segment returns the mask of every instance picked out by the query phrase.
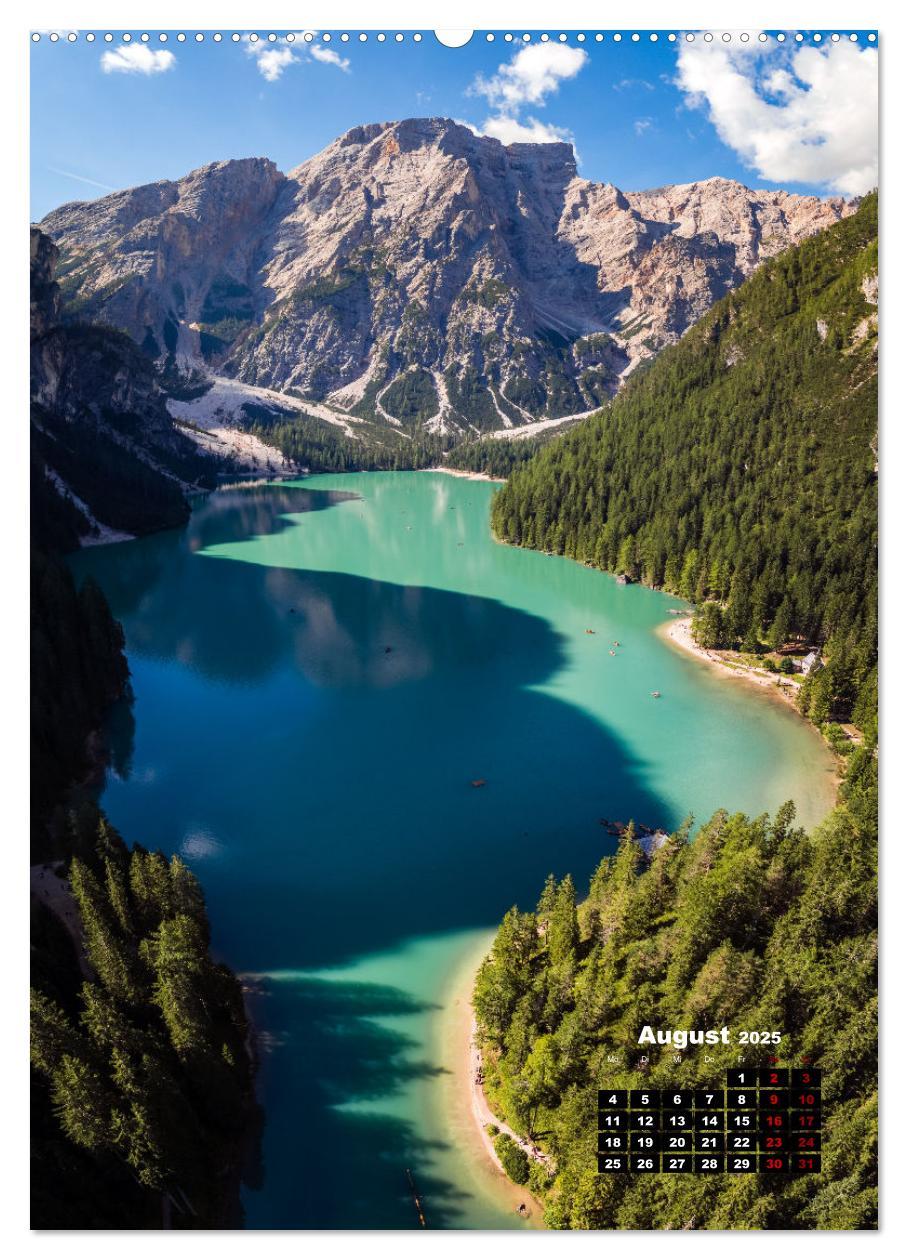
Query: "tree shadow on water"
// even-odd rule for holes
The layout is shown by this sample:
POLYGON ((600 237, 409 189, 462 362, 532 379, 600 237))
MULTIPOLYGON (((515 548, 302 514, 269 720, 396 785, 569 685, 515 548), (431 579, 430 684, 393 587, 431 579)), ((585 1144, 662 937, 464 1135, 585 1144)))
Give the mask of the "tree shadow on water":
POLYGON ((424 1015, 433 1008, 394 986, 289 974, 262 978, 250 1000, 254 1018, 268 1030, 260 1035, 261 1087, 268 1098, 281 1100, 267 1111, 267 1152, 257 1178, 247 1176, 246 1225, 250 1228, 420 1228, 406 1169, 411 1169, 430 1228, 443 1228, 465 1223, 457 1211, 466 1207, 470 1198, 439 1171, 436 1161, 445 1154, 447 1143, 422 1137, 408 1115, 419 1106, 406 1096, 413 1083, 440 1075, 444 1070, 420 1058, 420 1042, 404 1030, 378 1022, 389 1018, 424 1015))
MULTIPOLYGON (((178 851, 191 828, 211 838, 203 858, 184 848, 204 884, 217 949, 236 970, 270 975, 255 1002, 257 1022, 271 1040, 260 1074, 266 1112, 264 1188, 246 1194, 247 1225, 253 1227, 418 1228, 405 1169, 412 1168, 431 1226, 466 1224, 468 1197, 443 1173, 451 1157, 428 1124, 414 1122, 413 1100, 440 1072, 418 1047, 430 1010, 393 986, 364 984, 322 970, 391 951, 404 941, 494 925, 511 904, 533 905, 548 871, 573 873, 579 888, 615 842, 599 824, 602 817, 671 826, 677 823, 652 787, 643 760, 617 732, 544 688, 569 664, 565 638, 546 620, 493 599, 351 576, 202 557, 181 536, 159 537, 84 559, 124 621, 136 696, 136 764, 142 772, 112 783, 104 800, 114 823, 131 841, 178 851)), ((284 528, 253 498, 224 532, 284 528)))
POLYGON ((347 491, 326 491, 291 485, 267 485, 264 494, 262 486, 236 487, 219 491, 216 497, 211 497, 195 510, 185 530, 186 548, 193 553, 210 547, 280 533, 295 526, 288 518, 292 515, 327 510, 343 502, 361 500, 360 494, 347 491))
POLYGON ((230 963, 245 970, 330 966, 411 937, 496 923, 512 902, 534 902, 547 872, 572 872, 580 886, 615 842, 599 823, 601 818, 671 826, 679 822, 659 799, 636 752, 612 728, 542 689, 568 662, 563 637, 545 620, 488 598, 329 573, 266 567, 225 559, 175 564, 126 622, 128 643, 155 661, 171 664, 164 694, 157 665, 146 675, 141 657, 132 657, 137 702, 136 757, 157 771, 153 782, 114 784, 108 803, 123 834, 148 845, 177 847, 189 824, 217 840, 223 859, 200 867, 219 943, 230 963))
POLYGON ((120 545, 83 549, 67 558, 76 579, 92 573, 101 582, 114 614, 122 619, 135 614, 146 597, 162 585, 170 586, 174 571, 183 573, 197 554, 214 547, 279 534, 296 527, 292 515, 324 511, 344 502, 360 500, 361 496, 349 491, 327 491, 283 484, 229 487, 198 500, 188 523, 182 529, 161 531, 120 545))

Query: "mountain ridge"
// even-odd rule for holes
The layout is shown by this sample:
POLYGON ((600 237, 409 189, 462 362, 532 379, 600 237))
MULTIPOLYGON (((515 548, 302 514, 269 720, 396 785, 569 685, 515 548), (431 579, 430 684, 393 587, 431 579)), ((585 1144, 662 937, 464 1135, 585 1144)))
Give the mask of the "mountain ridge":
POLYGON ((854 202, 751 189, 723 177, 632 193, 581 178, 569 143, 503 145, 447 118, 418 118, 356 126, 284 175, 268 158, 230 159, 209 164, 175 181, 161 181, 56 209, 41 224, 61 248, 61 281, 69 311, 121 327, 158 361, 211 371, 319 403, 337 413, 440 434, 489 431, 590 411, 613 395, 633 369, 676 339, 724 293, 740 284, 762 260, 854 211, 854 202))

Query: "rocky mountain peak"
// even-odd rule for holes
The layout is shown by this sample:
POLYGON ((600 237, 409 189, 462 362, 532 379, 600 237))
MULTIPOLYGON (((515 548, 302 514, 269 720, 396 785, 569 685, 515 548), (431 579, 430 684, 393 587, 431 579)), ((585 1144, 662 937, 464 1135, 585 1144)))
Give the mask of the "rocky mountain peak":
MULTIPOLYGON (((572 145, 562 142, 505 145, 495 138, 478 134, 467 125, 446 117, 415 117, 401 120, 357 126, 348 131, 320 154, 316 159, 325 159, 333 150, 360 149, 378 144, 375 156, 389 157, 436 147, 448 155, 476 161, 493 160, 504 152, 513 160, 547 165, 554 162, 568 164, 576 174, 576 164, 572 145)), ((305 162, 288 174, 294 179, 309 163, 305 162)))
POLYGON ((393 424, 485 429, 589 411, 610 396, 633 367, 679 337, 723 293, 741 282, 761 261, 852 211, 848 202, 759 190, 719 178, 634 193, 581 178, 569 144, 503 144, 448 118, 414 118, 356 126, 285 176, 266 158, 213 163, 183 177, 60 208, 42 224, 61 247, 61 281, 64 300, 126 330, 156 358, 205 365, 260 387, 292 392, 335 412, 393 424))

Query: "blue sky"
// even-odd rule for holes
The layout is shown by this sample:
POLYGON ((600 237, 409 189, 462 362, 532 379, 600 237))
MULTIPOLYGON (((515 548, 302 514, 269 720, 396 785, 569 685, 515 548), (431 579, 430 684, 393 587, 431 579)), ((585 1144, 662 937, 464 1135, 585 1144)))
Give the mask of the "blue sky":
POLYGON ((341 42, 339 35, 259 45, 256 53, 229 40, 178 43, 175 32, 162 44, 155 33, 147 44, 85 40, 51 42, 45 34, 31 49, 31 213, 36 220, 64 201, 91 199, 110 190, 177 176, 213 160, 257 155, 270 157, 286 172, 357 123, 430 115, 451 116, 501 139, 569 137, 576 147, 582 176, 632 190, 722 175, 757 187, 782 186, 798 192, 863 192, 876 182, 876 47, 865 32, 833 43, 828 33, 759 43, 755 32, 745 44, 736 32, 729 42, 659 38, 578 40, 574 32, 561 44, 555 31, 546 44, 535 34, 529 45, 477 32, 464 48, 450 50, 426 31, 418 44, 412 38, 341 42))

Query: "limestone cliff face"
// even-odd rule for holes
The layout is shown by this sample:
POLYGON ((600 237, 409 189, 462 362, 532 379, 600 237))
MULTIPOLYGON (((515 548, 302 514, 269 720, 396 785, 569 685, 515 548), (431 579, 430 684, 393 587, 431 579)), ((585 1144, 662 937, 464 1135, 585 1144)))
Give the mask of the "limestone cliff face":
MULTIPOLYGON (((177 183, 163 182, 112 194, 93 202, 66 204, 47 217, 41 227, 63 247, 59 279, 70 309, 81 318, 102 320, 124 329, 155 358, 168 354, 184 359, 199 351, 198 321, 211 316, 210 306, 242 315, 253 311, 252 292, 240 294, 241 282, 256 276, 261 234, 276 195, 286 181, 269 160, 219 162, 194 172, 177 183)), ((260 309, 268 300, 261 295, 254 304, 260 309)))
POLYGON ((216 466, 199 454, 195 444, 180 431, 169 414, 154 365, 127 334, 107 326, 62 322, 59 286, 54 278, 60 251, 41 230, 31 228, 31 431, 34 533, 38 540, 66 549, 84 538, 104 536, 106 530, 136 533, 182 523, 189 514, 184 492, 190 485, 210 484, 216 466))
POLYGON ((31 395, 33 404, 55 411, 70 421, 130 415, 144 436, 166 442, 174 435, 174 427, 165 406, 165 395, 159 384, 152 363, 136 350, 133 340, 107 327, 62 324, 61 320, 59 286, 54 278, 59 252, 47 236, 35 227, 31 231, 31 348, 32 354, 31 395))
POLYGON ((569 144, 505 145, 446 119, 414 119, 355 128, 285 176, 265 159, 220 162, 185 177, 59 208, 41 225, 61 248, 61 279, 68 308, 121 327, 155 357, 183 364, 202 362, 254 385, 292 392, 356 415, 436 428, 497 428, 588 410, 614 393, 629 370, 677 338, 729 288, 737 285, 764 259, 851 212, 851 203, 753 190, 723 179, 633 193, 581 179, 569 144))
POLYGON ((59 286, 55 283, 54 274, 59 254, 58 250, 48 236, 33 227, 30 231, 30 335, 32 340, 41 336, 57 321, 59 308, 59 286))

